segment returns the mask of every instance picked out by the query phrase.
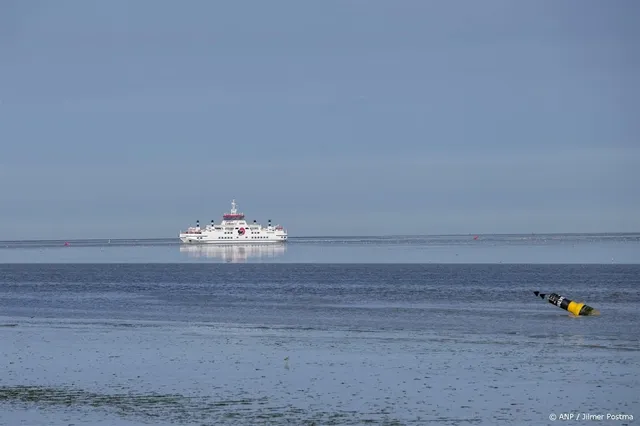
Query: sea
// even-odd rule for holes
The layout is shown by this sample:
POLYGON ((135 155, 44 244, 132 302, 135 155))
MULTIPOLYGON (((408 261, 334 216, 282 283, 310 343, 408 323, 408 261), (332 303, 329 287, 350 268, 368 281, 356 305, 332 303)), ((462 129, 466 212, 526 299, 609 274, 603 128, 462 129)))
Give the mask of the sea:
POLYGON ((0 425, 123 425, 549 425, 557 423, 631 425, 640 423, 640 234, 482 235, 402 237, 292 237, 286 244, 270 245, 181 246, 175 239, 38 241, 0 241, 0 425), (556 293, 596 308, 601 315, 577 318, 533 293, 556 293))

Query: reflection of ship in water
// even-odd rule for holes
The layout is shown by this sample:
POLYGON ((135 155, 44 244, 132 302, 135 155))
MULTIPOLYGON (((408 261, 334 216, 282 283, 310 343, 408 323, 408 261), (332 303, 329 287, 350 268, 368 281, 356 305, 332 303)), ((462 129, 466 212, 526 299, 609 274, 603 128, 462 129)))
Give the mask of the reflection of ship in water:
POLYGON ((249 260, 256 260, 274 258, 281 256, 286 252, 286 244, 246 244, 232 244, 218 245, 202 244, 194 245, 180 245, 180 253, 186 253, 189 257, 200 258, 219 258, 226 262, 239 263, 245 262, 249 260))

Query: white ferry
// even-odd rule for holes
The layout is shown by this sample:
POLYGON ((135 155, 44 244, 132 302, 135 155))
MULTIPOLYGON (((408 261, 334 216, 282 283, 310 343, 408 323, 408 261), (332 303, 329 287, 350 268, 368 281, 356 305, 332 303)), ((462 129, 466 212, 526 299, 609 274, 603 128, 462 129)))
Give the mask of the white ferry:
POLYGON ((285 242, 287 239, 287 231, 280 225, 273 226, 270 219, 266 228, 254 220, 252 224, 246 222, 244 213, 238 213, 235 199, 231 204, 231 212, 223 214, 223 219, 219 224, 215 224, 213 220, 205 228, 201 228, 198 220, 195 227, 190 227, 184 232, 180 231, 179 238, 184 243, 223 244, 250 243, 252 244, 261 243, 274 243, 285 242))

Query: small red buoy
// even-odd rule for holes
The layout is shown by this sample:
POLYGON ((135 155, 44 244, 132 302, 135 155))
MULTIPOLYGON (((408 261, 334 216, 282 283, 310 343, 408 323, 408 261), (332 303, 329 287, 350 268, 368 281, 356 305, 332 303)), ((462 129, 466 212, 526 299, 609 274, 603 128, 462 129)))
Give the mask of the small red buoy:
POLYGON ((476 235, 472 238, 475 240, 479 239, 478 238, 478 236, 476 235))
POLYGON ((64 245, 65 246, 69 246, 69 242, 65 242, 64 245))

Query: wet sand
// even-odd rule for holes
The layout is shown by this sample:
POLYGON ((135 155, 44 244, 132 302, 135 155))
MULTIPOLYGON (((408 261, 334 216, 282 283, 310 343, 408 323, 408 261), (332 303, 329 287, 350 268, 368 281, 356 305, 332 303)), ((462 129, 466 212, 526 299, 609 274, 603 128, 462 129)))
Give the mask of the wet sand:
POLYGON ((424 332, 323 330, 291 327, 259 327, 172 322, 108 321, 2 318, 0 360, 3 366, 0 376, 1 425, 74 425, 277 424, 425 424, 432 421, 442 425, 485 424, 489 425, 548 424, 551 413, 633 414, 635 421, 603 420, 609 424, 634 424, 640 417, 640 348, 637 342, 594 341, 576 336, 563 340, 535 334, 500 336, 424 332))

